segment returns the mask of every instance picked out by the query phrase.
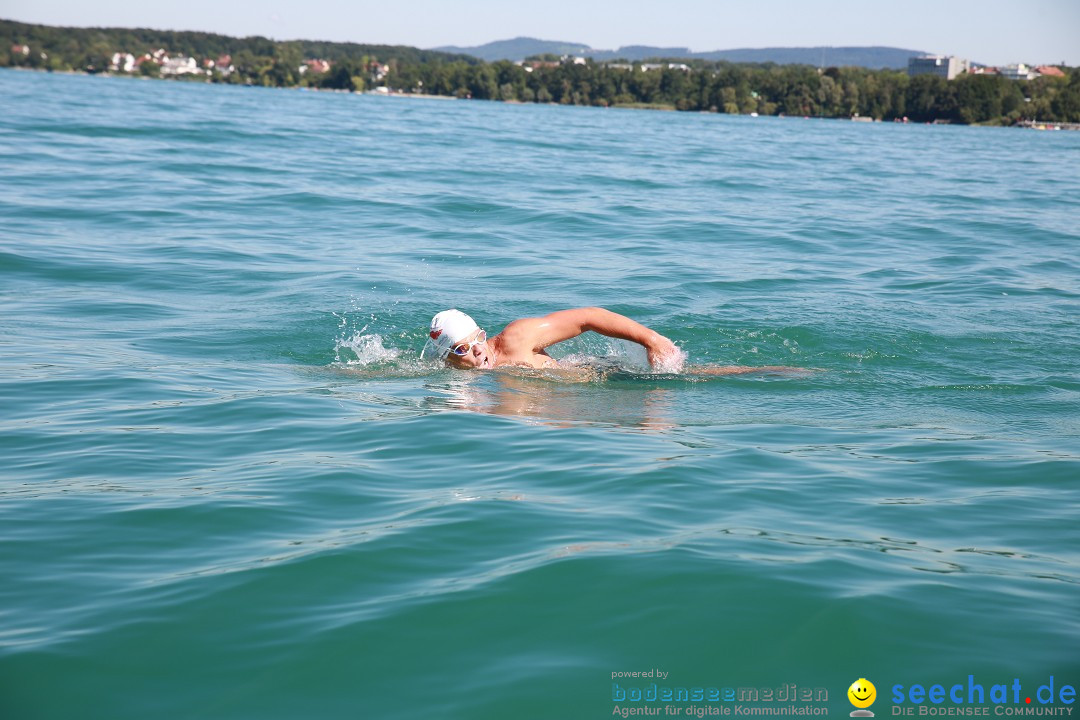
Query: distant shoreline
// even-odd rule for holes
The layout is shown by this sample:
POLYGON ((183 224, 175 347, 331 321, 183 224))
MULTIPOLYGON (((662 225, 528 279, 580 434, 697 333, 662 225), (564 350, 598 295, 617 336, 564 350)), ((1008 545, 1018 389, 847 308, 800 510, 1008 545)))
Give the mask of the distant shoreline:
POLYGON ((820 55, 781 58, 763 63, 681 56, 685 48, 623 48, 631 57, 606 59, 569 53, 511 54, 522 59, 486 61, 471 55, 404 46, 303 40, 280 41, 256 36, 242 38, 197 31, 168 31, 149 29, 55 27, 0 19, 0 65, 99 74, 112 73, 226 84, 367 91, 393 96, 431 96, 511 102, 719 113, 729 115, 785 116, 839 119, 871 118, 875 121, 1001 126, 1027 121, 1038 127, 1062 127, 1061 123, 1080 123, 1080 69, 1061 65, 1010 65, 997 68, 950 57, 932 56, 912 64, 919 54, 880 66, 820 49, 820 55))
MULTIPOLYGON (((358 95, 367 95, 375 97, 439 100, 474 100, 474 98, 459 98, 455 96, 373 89, 360 91, 304 86, 285 87, 250 84, 234 84, 214 82, 208 79, 151 77, 120 73, 103 72, 97 73, 75 70, 54 70, 13 66, 0 69, 38 73, 93 77, 118 78, 173 82, 204 85, 230 85, 234 87, 247 87, 280 90, 358 95)), ((1024 120, 1011 125, 996 124, 991 122, 966 124, 942 122, 902 122, 898 120, 879 120, 866 117, 855 116, 848 118, 789 115, 781 113, 764 117, 832 120, 844 122, 851 121, 872 124, 951 125, 974 127, 998 127, 1043 130, 1059 130, 1080 131, 1080 123, 1024 120)), ((612 109, 641 110, 669 112, 677 112, 675 105, 656 103, 620 103, 608 107, 612 109)), ((496 102, 512 105, 562 105, 554 102, 537 102, 476 99, 486 102, 496 102)), ((758 113, 725 113, 702 110, 697 113, 746 117, 758 117, 758 113)), ((593 107, 585 106, 567 105, 577 107, 593 107)))
POLYGON ((423 93, 408 93, 390 90, 382 91, 378 89, 371 89, 373 90, 357 91, 354 93, 384 97, 410 98, 425 99, 448 100, 459 100, 456 96, 439 95, 423 93))

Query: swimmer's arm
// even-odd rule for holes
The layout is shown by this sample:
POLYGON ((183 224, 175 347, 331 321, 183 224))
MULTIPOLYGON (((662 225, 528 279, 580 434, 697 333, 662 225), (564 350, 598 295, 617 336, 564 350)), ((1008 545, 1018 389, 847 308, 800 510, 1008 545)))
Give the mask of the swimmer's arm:
POLYGON ((647 327, 624 316, 599 307, 587 307, 555 312, 543 317, 521 319, 510 324, 504 331, 508 338, 529 343, 535 353, 551 345, 577 336, 587 331, 592 331, 603 335, 638 343, 647 349, 650 364, 655 364, 677 350, 670 340, 647 327))

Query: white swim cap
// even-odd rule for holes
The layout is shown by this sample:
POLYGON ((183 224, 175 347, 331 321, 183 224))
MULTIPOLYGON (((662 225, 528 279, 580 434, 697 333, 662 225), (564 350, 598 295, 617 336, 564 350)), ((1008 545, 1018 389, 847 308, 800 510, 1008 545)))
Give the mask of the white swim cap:
POLYGON ((441 359, 446 357, 455 343, 468 338, 479 330, 478 326, 470 316, 456 309, 449 309, 436 314, 432 319, 429 334, 432 343, 441 359))

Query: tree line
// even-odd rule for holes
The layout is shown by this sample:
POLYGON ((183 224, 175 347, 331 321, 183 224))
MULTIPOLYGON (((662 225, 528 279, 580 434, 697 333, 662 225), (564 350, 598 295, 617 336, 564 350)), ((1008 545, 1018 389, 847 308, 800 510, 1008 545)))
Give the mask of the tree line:
MULTIPOLYGON (((487 63, 472 57, 398 46, 303 41, 277 42, 260 37, 236 38, 208 33, 128 29, 64 28, 0 21, 0 64, 55 70, 99 70, 107 68, 113 52, 139 54, 159 48, 200 59, 232 55, 233 73, 212 70, 200 80, 284 87, 304 86, 360 91, 381 84, 394 91, 501 101, 569 104, 574 105, 659 107, 687 111, 844 118, 856 115, 881 120, 909 119, 915 122, 1010 124, 1023 120, 1080 123, 1080 69, 1063 68, 1067 76, 1015 81, 996 75, 962 75, 952 80, 929 75, 910 77, 904 72, 848 67, 821 69, 805 65, 743 64, 697 60, 656 60, 657 68, 644 70, 641 63, 552 62, 521 65, 504 61, 487 63), (332 61, 327 73, 300 72, 305 60, 315 58, 332 61), (385 64, 389 73, 376 71, 385 64), (28 53, 14 50, 26 45, 28 53)), ((144 63, 139 72, 153 75, 157 66, 144 63)))
POLYGON ((1012 124, 1025 119, 1080 123, 1080 71, 1068 71, 1065 78, 1047 77, 1016 81, 997 75, 962 75, 952 80, 930 75, 910 77, 904 72, 849 67, 820 69, 803 65, 754 65, 719 62, 694 62, 686 69, 666 66, 683 62, 661 62, 662 68, 643 70, 641 64, 581 64, 563 63, 555 67, 539 64, 530 72, 520 65, 504 62, 469 64, 455 62, 399 63, 386 84, 404 91, 494 100, 602 106, 652 106, 687 111, 844 118, 856 115, 882 120, 910 119, 915 122, 935 122, 1012 124))
MULTIPOLYGON (((235 57, 243 53, 258 59, 282 59, 283 55, 295 53, 299 58, 319 58, 331 61, 349 60, 358 61, 364 56, 378 57, 385 62, 390 60, 421 64, 435 61, 480 62, 471 56, 399 46, 325 42, 304 40, 280 42, 257 36, 240 38, 210 33, 189 31, 166 31, 138 28, 67 28, 0 20, 0 66, 23 66, 56 71, 84 71, 91 67, 98 71, 107 67, 114 52, 140 54, 162 48, 175 55, 214 59, 226 54, 235 57), (29 53, 12 52, 13 46, 28 46, 29 53)), ((250 76, 246 79, 259 80, 259 76, 250 76)), ((255 67, 262 67, 262 62, 254 62, 255 67)))

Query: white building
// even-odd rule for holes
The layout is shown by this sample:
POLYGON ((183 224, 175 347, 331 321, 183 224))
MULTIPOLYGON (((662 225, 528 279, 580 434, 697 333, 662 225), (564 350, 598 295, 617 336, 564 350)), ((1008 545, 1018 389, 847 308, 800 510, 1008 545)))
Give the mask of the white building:
POLYGON ((1040 75, 1032 68, 1023 63, 1011 65, 1000 67, 998 70, 1000 75, 1012 80, 1029 80, 1034 79, 1040 75))
POLYGON ((641 65, 641 70, 646 71, 668 69, 673 69, 685 71, 689 71, 690 70, 689 66, 684 63, 675 63, 645 63, 641 65))
POLYGON ((908 71, 909 76, 931 74, 950 80, 961 74, 969 71, 969 61, 952 56, 922 56, 909 58, 908 71))
POLYGON ((117 52, 112 55, 109 67, 110 71, 118 71, 128 73, 132 72, 135 67, 135 57, 129 53, 121 53, 117 52))
POLYGON ((201 74, 202 72, 194 58, 190 57, 167 58, 161 66, 160 74, 165 75, 201 74))

